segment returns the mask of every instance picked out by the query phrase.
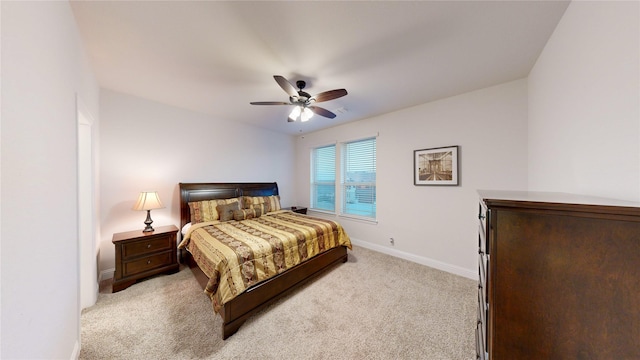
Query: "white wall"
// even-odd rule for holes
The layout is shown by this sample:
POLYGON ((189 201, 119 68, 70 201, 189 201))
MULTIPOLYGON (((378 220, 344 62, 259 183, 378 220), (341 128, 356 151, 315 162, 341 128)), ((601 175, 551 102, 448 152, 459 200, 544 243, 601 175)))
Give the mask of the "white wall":
POLYGON ((639 1, 574 1, 569 6, 529 76, 529 185, 531 190, 570 192, 636 201, 640 201, 640 48, 639 1))
POLYGON ((374 118, 356 122, 299 137, 297 141, 296 160, 297 204, 309 206, 309 151, 311 147, 338 141, 354 139, 379 133, 377 144, 377 196, 378 224, 371 224, 342 218, 338 219, 355 243, 471 278, 477 278, 477 189, 516 189, 523 190, 527 188, 527 102, 526 79, 497 86, 398 111, 374 118), (451 145, 460 145, 460 186, 413 186, 413 150, 451 145), (389 237, 395 238, 395 246, 390 246, 389 237))
POLYGON ((210 116, 103 89, 101 93, 100 140, 101 225, 100 268, 104 277, 110 277, 115 262, 114 247, 111 241, 114 233, 144 228, 146 213, 131 210, 140 191, 157 190, 166 208, 151 211, 154 226, 179 225, 179 182, 278 182, 283 207, 288 206, 294 194, 295 183, 293 173, 295 138, 254 127, 214 118, 210 116))
POLYGON ((77 120, 76 93, 80 96, 93 114, 98 114, 99 89, 88 64, 68 2, 3 2, 1 6, 2 75, 1 192, 2 251, 1 256, 1 320, 2 338, 0 356, 4 359, 69 359, 79 354, 79 300, 78 221, 77 174, 77 120))

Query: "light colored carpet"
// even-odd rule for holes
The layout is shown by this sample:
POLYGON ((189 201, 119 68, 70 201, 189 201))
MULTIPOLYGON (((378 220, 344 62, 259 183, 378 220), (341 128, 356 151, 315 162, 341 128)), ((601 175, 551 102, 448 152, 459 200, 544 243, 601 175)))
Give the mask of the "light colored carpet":
POLYGON ((160 276, 141 282, 115 294, 100 294, 96 305, 84 310, 81 319, 81 359, 457 359, 475 359, 475 338, 477 285, 474 281, 360 247, 349 252, 349 261, 339 265, 250 318, 236 333, 225 341, 221 340, 221 318, 213 313, 211 303, 187 267, 172 275, 160 276))

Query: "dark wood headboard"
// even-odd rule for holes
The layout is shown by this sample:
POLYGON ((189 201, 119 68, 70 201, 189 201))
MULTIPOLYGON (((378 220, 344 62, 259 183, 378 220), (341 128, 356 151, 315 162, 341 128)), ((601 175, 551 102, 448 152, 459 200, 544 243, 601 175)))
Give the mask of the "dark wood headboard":
POLYGON ((190 210, 188 204, 190 202, 217 199, 223 199, 244 196, 262 196, 279 195, 277 183, 272 181, 271 183, 180 183, 180 228, 190 221, 190 210))

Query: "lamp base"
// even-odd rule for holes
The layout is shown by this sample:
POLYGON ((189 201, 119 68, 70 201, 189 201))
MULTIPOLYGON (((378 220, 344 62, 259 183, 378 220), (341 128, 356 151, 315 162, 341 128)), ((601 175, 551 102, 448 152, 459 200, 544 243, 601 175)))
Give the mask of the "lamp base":
POLYGON ((144 223, 146 226, 143 232, 153 232, 154 230, 154 228, 150 225, 154 222, 153 221, 150 216, 150 210, 147 210, 147 217, 144 223))

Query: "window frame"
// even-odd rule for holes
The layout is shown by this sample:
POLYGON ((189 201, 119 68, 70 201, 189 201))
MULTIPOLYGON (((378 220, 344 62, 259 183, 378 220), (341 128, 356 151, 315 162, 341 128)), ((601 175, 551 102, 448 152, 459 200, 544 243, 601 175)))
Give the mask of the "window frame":
MULTIPOLYGON (((310 203, 309 210, 362 221, 377 223, 377 160, 378 134, 362 137, 341 141, 336 141, 332 143, 310 147, 310 189, 309 193, 310 199, 310 203), (373 210, 370 216, 355 214, 345 210, 345 203, 347 194, 344 183, 345 163, 344 152, 345 147, 349 144, 355 143, 372 140, 374 141, 373 147, 375 174, 373 181, 357 182, 361 185, 374 187, 373 194, 373 210), (315 207, 318 199, 314 199, 314 186, 317 186, 317 181, 315 180, 316 162, 314 155, 317 150, 327 147, 333 147, 335 152, 334 165, 334 201, 333 210, 329 210, 315 207)), ((357 185, 356 183, 351 185, 357 185)))
POLYGON ((377 217, 377 205, 376 201, 377 183, 377 136, 372 136, 353 140, 345 141, 340 143, 340 190, 341 194, 340 199, 340 216, 355 218, 370 221, 376 221, 377 217), (368 164, 359 162, 354 166, 364 168, 369 167, 373 167, 373 179, 368 181, 348 181, 348 168, 352 164, 350 160, 354 159, 372 161, 368 164), (370 201, 372 211, 361 211, 361 213, 348 209, 349 199, 352 197, 357 202, 364 197, 363 203, 367 203, 366 199, 370 201), (365 196, 358 196, 358 187, 365 187, 373 188, 369 195, 369 199, 365 196), (356 150, 347 150, 352 145, 358 146, 358 144, 362 144, 370 149, 364 148, 366 157, 359 157, 363 152, 356 150), (354 194, 350 195, 347 187, 353 187, 354 194), (368 145, 369 141, 373 145, 368 145), (368 214, 361 214, 366 212, 368 214))
POLYGON ((337 154, 338 148, 336 143, 329 144, 313 147, 310 153, 310 181, 310 203, 309 210, 334 214, 336 213, 336 208, 337 188, 336 179, 338 175, 336 170, 337 154), (316 180, 317 168, 317 151, 321 149, 325 149, 328 148, 333 148, 333 162, 332 166, 334 171, 333 174, 333 181, 320 181, 316 180), (323 186, 333 185, 333 209, 328 209, 317 207, 319 202, 317 196, 317 191, 316 189, 318 185, 325 185, 323 186))

